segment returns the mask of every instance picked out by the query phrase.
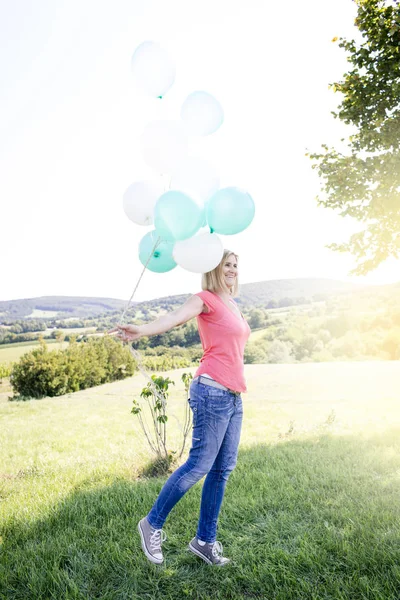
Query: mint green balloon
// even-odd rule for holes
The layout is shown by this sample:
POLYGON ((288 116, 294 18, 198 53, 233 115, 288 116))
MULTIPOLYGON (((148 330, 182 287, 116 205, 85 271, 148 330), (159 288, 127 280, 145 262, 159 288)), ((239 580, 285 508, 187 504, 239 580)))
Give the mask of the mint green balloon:
MULTIPOLYGON (((165 240, 161 240, 154 251, 147 265, 148 270, 159 273, 167 272, 175 268, 177 265, 172 256, 172 252, 174 244, 165 240)), ((139 261, 145 266, 159 237, 158 233, 154 230, 147 233, 141 240, 139 244, 139 261)))
POLYGON ((204 218, 204 206, 191 198, 182 192, 172 190, 163 194, 158 200, 154 209, 154 225, 158 233, 163 240, 174 241, 183 240, 192 237, 202 225, 204 218))
POLYGON ((213 232, 226 235, 232 235, 240 232, 246 229, 253 220, 255 212, 255 207, 253 199, 247 192, 236 187, 228 187, 219 190, 213 195, 207 203, 206 210, 207 221, 210 228, 213 232))

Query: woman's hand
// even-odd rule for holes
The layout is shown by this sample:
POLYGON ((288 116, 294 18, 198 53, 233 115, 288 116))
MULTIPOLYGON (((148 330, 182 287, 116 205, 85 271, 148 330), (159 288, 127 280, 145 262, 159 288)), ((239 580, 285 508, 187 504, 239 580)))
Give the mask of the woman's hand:
POLYGON ((142 337, 141 327, 136 325, 118 325, 118 326, 108 331, 107 334, 113 334, 115 333, 118 338, 126 342, 130 341, 134 341, 142 337))

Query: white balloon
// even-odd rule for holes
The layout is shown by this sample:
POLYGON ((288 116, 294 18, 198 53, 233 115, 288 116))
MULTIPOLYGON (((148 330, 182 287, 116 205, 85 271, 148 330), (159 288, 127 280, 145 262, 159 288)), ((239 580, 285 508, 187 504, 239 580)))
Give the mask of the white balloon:
POLYGON ((206 136, 216 131, 222 123, 224 118, 223 110, 221 104, 209 93, 202 91, 197 91, 190 94, 183 103, 180 116, 184 123, 187 131, 189 135, 206 136))
POLYGON ((141 137, 141 142, 143 157, 146 163, 160 173, 170 173, 174 171, 182 160, 187 156, 188 150, 188 139, 184 128, 179 121, 156 120, 149 123, 145 128, 141 137))
POLYGON ((146 226, 153 224, 153 217, 154 207, 158 199, 164 192, 164 186, 161 181, 140 181, 131 184, 125 191, 123 197, 123 207, 126 214, 130 220, 139 225, 146 226))
POLYGON ((215 168, 209 163, 203 159, 191 157, 186 157, 172 174, 170 188, 181 191, 193 198, 206 202, 219 188, 220 183, 219 176, 215 168))
POLYGON ((156 98, 164 96, 175 80, 175 65, 168 53, 158 43, 147 41, 139 45, 136 49, 131 60, 131 69, 137 84, 146 94, 156 98))
POLYGON ((217 234, 205 232, 195 235, 188 239, 175 242, 173 250, 173 258, 177 264, 186 270, 197 273, 205 273, 214 269, 220 262, 222 258, 224 250, 222 241, 217 234))

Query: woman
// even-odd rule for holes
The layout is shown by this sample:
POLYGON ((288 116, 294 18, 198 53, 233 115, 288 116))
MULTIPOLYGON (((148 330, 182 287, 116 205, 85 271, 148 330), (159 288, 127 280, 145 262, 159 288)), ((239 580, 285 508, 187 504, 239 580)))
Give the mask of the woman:
POLYGON ((250 328, 232 298, 238 291, 238 274, 237 255, 226 249, 220 263, 214 270, 202 275, 202 291, 190 297, 181 307, 153 322, 141 326, 129 325, 117 327, 118 336, 125 341, 137 340, 141 337, 163 333, 196 317, 204 353, 191 385, 189 403, 193 413, 193 429, 192 444, 187 461, 169 477, 149 513, 138 524, 143 550, 150 562, 160 564, 164 561, 160 545, 167 537, 162 527, 171 509, 190 488, 205 475, 197 533, 189 544, 189 549, 210 565, 225 566, 230 560, 223 556, 223 547, 216 539, 218 517, 228 477, 236 465, 243 414, 242 400, 240 393, 246 391, 243 360, 244 347, 250 334, 250 328))

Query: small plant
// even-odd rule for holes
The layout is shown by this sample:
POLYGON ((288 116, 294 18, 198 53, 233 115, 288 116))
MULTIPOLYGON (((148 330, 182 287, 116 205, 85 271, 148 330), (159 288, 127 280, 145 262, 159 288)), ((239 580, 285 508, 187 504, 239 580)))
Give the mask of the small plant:
POLYGON ((293 419, 290 423, 288 431, 287 430, 286 435, 292 435, 294 434, 295 426, 294 427, 295 422, 293 419))
POLYGON ((11 365, 5 364, 0 364, 0 384, 4 383, 3 382, 3 378, 5 378, 10 377, 11 371, 11 365))
POLYGON ((336 419, 336 413, 334 409, 332 409, 325 422, 328 425, 330 425, 334 423, 336 419))
POLYGON ((278 434, 278 438, 283 439, 285 439, 289 437, 294 435, 295 431, 295 421, 293 420, 291 420, 289 424, 289 429, 284 433, 283 434, 281 433, 278 434))
MULTIPOLYGON (((177 456, 180 458, 184 450, 191 423, 191 417, 188 402, 185 402, 185 407, 184 424, 183 428, 179 425, 183 435, 182 445, 180 451, 176 450, 168 450, 167 445, 167 427, 168 415, 166 414, 167 402, 169 395, 169 386, 176 383, 170 379, 160 376, 152 375, 150 380, 140 393, 140 397, 146 400, 150 410, 152 423, 152 427, 147 424, 143 415, 140 401, 136 399, 133 400, 133 407, 131 412, 138 417, 140 425, 143 431, 151 450, 156 454, 157 472, 159 472, 159 465, 169 466, 177 456)), ((192 375, 185 373, 181 376, 188 396, 192 375)))
POLYGON ((151 380, 141 391, 140 397, 146 399, 150 410, 153 426, 154 436, 151 435, 149 428, 143 418, 142 414, 142 409, 138 400, 134 399, 133 404, 132 413, 138 416, 140 424, 145 434, 147 440, 152 450, 161 458, 169 458, 169 454, 166 446, 166 425, 168 418, 166 411, 166 406, 169 393, 169 385, 175 385, 175 382, 167 378, 160 376, 152 375, 151 380))

